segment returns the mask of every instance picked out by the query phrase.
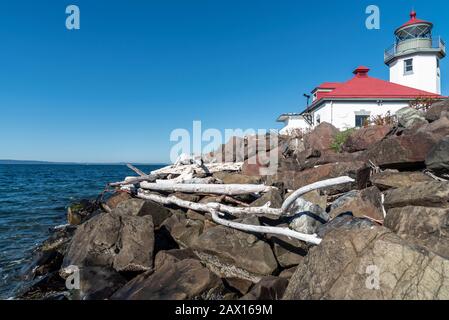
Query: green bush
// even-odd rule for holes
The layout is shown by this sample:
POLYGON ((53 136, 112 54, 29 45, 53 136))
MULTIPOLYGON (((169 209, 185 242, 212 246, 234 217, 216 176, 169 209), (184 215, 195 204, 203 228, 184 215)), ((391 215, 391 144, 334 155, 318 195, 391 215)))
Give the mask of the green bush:
POLYGON ((349 137, 355 130, 353 127, 352 129, 348 129, 344 131, 339 132, 335 137, 334 141, 331 143, 331 147, 335 152, 339 153, 343 150, 341 150, 342 147, 349 137))

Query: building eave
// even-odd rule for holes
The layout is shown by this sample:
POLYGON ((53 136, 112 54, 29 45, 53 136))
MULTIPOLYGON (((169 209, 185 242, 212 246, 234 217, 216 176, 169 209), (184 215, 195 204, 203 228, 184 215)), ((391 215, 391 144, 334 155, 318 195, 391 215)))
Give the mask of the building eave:
MULTIPOLYGON (((356 101, 373 101, 377 102, 384 101, 411 101, 419 98, 418 96, 402 97, 376 97, 328 97, 322 98, 304 110, 301 114, 304 114, 317 109, 319 107, 325 102, 338 101, 349 101, 347 102, 356 101)), ((435 94, 435 96, 423 96, 437 100, 444 100, 448 98, 448 97, 435 94)))

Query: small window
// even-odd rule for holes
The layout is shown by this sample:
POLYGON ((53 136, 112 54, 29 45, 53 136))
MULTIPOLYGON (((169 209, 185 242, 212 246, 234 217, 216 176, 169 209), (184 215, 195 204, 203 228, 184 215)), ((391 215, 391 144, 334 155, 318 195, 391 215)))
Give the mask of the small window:
POLYGON ((320 116, 321 115, 317 115, 316 120, 316 124, 319 125, 321 123, 320 116))
POLYGON ((367 115, 356 115, 355 118, 355 126, 359 128, 363 127, 367 125, 369 120, 369 116, 367 115))
POLYGON ((414 73, 413 72, 413 59, 406 59, 408 60, 404 60, 404 73, 405 75, 410 74, 414 73))

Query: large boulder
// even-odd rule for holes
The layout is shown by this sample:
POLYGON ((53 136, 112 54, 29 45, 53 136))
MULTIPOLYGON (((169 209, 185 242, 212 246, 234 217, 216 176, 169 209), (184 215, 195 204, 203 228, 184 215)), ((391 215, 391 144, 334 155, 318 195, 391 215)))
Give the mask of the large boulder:
POLYGON ((372 126, 368 126, 354 131, 348 138, 342 147, 342 151, 349 152, 354 152, 366 150, 371 146, 385 138, 392 128, 386 125, 374 125, 372 126))
POLYGON ((289 268, 298 265, 304 258, 307 254, 309 248, 307 244, 299 240, 279 235, 267 235, 268 238, 273 247, 273 251, 280 266, 284 268, 289 268))
POLYGON ((288 212, 291 215, 290 220, 289 227, 294 230, 298 232, 307 234, 311 234, 315 233, 318 228, 329 220, 329 215, 324 209, 317 205, 313 203, 307 201, 301 198, 299 198, 289 207, 288 212))
POLYGON ((261 279, 246 295, 241 298, 241 300, 261 300, 265 301, 274 300, 280 300, 282 297, 288 284, 288 279, 281 277, 268 276, 261 279))
POLYGON ((427 132, 417 132, 410 135, 393 136, 389 137, 374 145, 367 151, 367 157, 375 164, 384 168, 401 169, 415 168, 424 166, 424 162, 427 155, 430 150, 436 142, 431 133, 427 132))
POLYGON ((200 220, 186 219, 182 214, 176 214, 164 221, 163 226, 169 232, 171 236, 176 242, 180 248, 189 248, 194 246, 197 241, 199 237, 203 232, 204 226, 204 222, 200 220))
POLYGON ((121 192, 117 192, 110 197, 106 202, 106 205, 111 209, 115 209, 119 203, 131 199, 132 197, 128 192, 124 192, 120 191, 121 192))
POLYGON ((76 266, 80 268, 97 266, 100 267, 110 267, 120 272, 125 271, 139 272, 150 270, 153 264, 154 235, 152 217, 148 216, 141 217, 111 213, 104 213, 93 218, 80 226, 77 230, 72 240, 71 244, 63 262, 63 268, 67 268, 71 266, 76 266))
POLYGON ((400 125, 405 128, 410 128, 418 124, 423 124, 427 123, 423 113, 420 111, 416 109, 409 107, 404 107, 396 112, 396 116, 400 125))
POLYGON ((74 290, 70 298, 72 300, 99 300, 108 299, 116 291, 125 285, 127 281, 119 272, 107 267, 84 267, 79 270, 79 278, 80 290, 74 290))
POLYGON ((263 181, 260 177, 256 176, 249 176, 237 173, 219 172, 213 174, 214 177, 220 180, 225 184, 259 184, 263 181))
POLYGON ((171 211, 165 207, 155 202, 146 200, 138 199, 133 198, 128 200, 123 201, 116 206, 115 212, 122 215, 141 216, 151 216, 155 227, 159 227, 167 218, 171 216, 171 211))
POLYGON ((324 151, 328 151, 332 149, 331 146, 336 136, 340 132, 337 128, 326 122, 324 122, 319 125, 312 131, 304 136, 304 142, 306 151, 310 156, 319 155, 324 151))
POLYGON ((429 153, 426 157, 425 161, 427 168, 437 173, 449 173, 449 136, 447 136, 444 138, 431 149, 429 153))
POLYGON ((382 195, 380 191, 377 187, 372 187, 358 191, 352 191, 337 199, 331 206, 330 217, 334 218, 341 214, 351 212, 354 217, 368 217, 377 220, 383 220, 384 218, 382 207, 382 201, 381 199, 382 195))
POLYGON ((401 237, 409 242, 422 246, 435 253, 449 259, 449 208, 422 207, 418 206, 405 206, 407 207, 393 208, 388 210, 384 225, 389 228, 401 237))
POLYGON ((385 192, 385 198, 384 205, 386 209, 410 206, 437 207, 443 207, 447 205, 449 201, 449 182, 431 181, 433 182, 422 182, 409 187, 404 188, 392 189, 385 192))
POLYGON ((326 189, 330 193, 341 193, 349 191, 355 188, 361 189, 367 186, 369 179, 370 168, 362 161, 354 161, 352 162, 341 162, 322 165, 302 171, 292 168, 279 168, 277 174, 271 177, 268 177, 270 182, 283 182, 285 187, 288 189, 298 189, 306 185, 327 179, 343 176, 350 176, 357 181, 353 184, 347 184, 326 189))
POLYGON ((449 269, 449 261, 424 249, 410 245, 386 228, 348 217, 343 217, 335 220, 335 226, 326 226, 327 231, 321 244, 311 249, 305 259, 297 268, 295 273, 291 278, 283 298, 296 300, 341 299, 402 299, 412 300, 419 299, 449 299, 449 278, 445 276, 449 269))
POLYGON ((387 170, 382 172, 376 173, 373 174, 370 179, 373 185, 377 186, 381 190, 385 190, 395 188, 400 188, 412 186, 418 183, 423 182, 429 182, 434 180, 427 175, 419 171, 415 172, 402 172, 391 170, 387 170))
POLYGON ((210 299, 221 290, 222 283, 220 279, 201 264, 201 262, 195 259, 185 259, 172 263, 164 263, 154 272, 150 271, 137 276, 114 294, 110 299, 117 300, 181 300, 204 299, 210 299))
MULTIPOLYGON (((215 256, 223 263, 235 266, 257 275, 271 275, 278 267, 276 260, 269 244, 252 234, 228 228, 224 226, 217 226, 208 229, 201 235, 193 246, 193 249, 202 252, 215 256)), ((259 225, 258 218, 247 218, 241 223, 259 225)))
POLYGON ((444 114, 449 115, 449 99, 445 99, 447 100, 440 101, 433 104, 432 105, 427 111, 425 116, 427 120, 431 122, 440 119, 444 114))

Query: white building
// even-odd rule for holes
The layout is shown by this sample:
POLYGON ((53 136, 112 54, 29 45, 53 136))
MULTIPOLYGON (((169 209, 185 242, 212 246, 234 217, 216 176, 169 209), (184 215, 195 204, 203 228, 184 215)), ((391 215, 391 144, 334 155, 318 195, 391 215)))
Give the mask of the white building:
POLYGON ((326 82, 315 88, 312 92, 312 104, 299 114, 283 114, 278 118, 278 122, 284 122, 286 126, 281 133, 297 128, 304 129, 316 126, 322 122, 327 122, 342 130, 362 126, 366 120, 379 115, 393 114, 400 109, 409 105, 410 101, 420 98, 429 98, 442 99, 441 90, 440 60, 445 57, 445 44, 441 38, 432 38, 432 23, 417 19, 414 11, 410 14, 411 20, 395 30, 396 42, 392 47, 385 51, 384 60, 390 69, 390 81, 386 81, 369 76, 369 68, 361 66, 354 70, 354 77, 347 82, 326 82))

